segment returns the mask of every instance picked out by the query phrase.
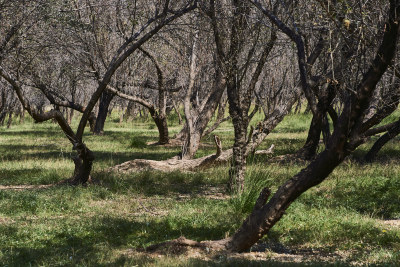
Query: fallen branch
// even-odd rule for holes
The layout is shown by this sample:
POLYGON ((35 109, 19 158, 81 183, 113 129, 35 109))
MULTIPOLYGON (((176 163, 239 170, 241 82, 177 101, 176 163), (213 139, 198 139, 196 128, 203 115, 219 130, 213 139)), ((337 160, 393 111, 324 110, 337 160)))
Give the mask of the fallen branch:
MULTIPOLYGON (((150 170, 160 171, 164 172, 183 171, 193 171, 198 169, 207 168, 212 166, 221 165, 227 163, 231 158, 234 150, 230 149, 223 151, 221 141, 218 136, 214 136, 214 139, 217 151, 216 150, 216 154, 210 155, 195 159, 180 159, 179 157, 175 157, 162 161, 151 160, 145 159, 137 159, 129 161, 123 163, 107 169, 107 171, 112 172, 126 173, 143 171, 150 170)), ((270 149, 264 150, 260 150, 255 152, 256 155, 271 154, 274 152, 275 145, 271 145, 270 149)))
POLYGON ((274 152, 275 145, 273 144, 266 150, 259 150, 255 151, 254 155, 255 154, 256 155, 260 155, 273 154, 274 152))
POLYGON ((214 139, 217 150, 216 154, 210 155, 195 159, 180 159, 176 157, 163 161, 150 160, 144 159, 137 159, 123 163, 119 165, 109 168, 108 171, 113 171, 125 173, 149 170, 156 170, 166 172, 170 172, 178 170, 183 171, 190 171, 201 168, 204 168, 228 162, 232 155, 234 150, 230 149, 223 151, 221 141, 219 137, 215 135, 214 139))

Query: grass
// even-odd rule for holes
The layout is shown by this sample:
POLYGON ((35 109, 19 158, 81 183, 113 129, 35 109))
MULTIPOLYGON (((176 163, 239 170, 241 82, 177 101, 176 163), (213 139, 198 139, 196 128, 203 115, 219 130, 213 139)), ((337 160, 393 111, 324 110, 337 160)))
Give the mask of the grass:
MULTIPOLYGON (((151 127, 152 122, 143 120, 120 124, 111 118, 106 125, 105 136, 92 136, 87 132, 83 140, 96 154, 93 175, 100 183, 82 187, 56 186, 39 189, 13 190, 0 190, 0 266, 245 266, 300 266, 297 262, 286 263, 269 256, 269 250, 258 259, 242 257, 234 258, 222 254, 206 258, 191 258, 170 254, 159 256, 138 253, 136 249, 182 236, 197 240, 208 240, 224 238, 234 232, 249 212, 261 189, 266 186, 275 191, 281 183, 302 169, 304 165, 297 163, 290 164, 266 163, 266 156, 250 158, 246 180, 246 191, 240 195, 227 195, 224 189, 228 180, 226 165, 194 173, 173 173, 147 172, 125 175, 105 173, 104 168, 135 158, 143 158, 159 160, 166 159, 179 152, 179 147, 168 147, 144 146, 145 142, 157 142, 157 130, 151 127)), ((367 165, 359 164, 356 157, 361 157, 373 143, 364 145, 349 159, 334 171, 326 181, 307 192, 294 202, 285 215, 263 240, 267 243, 277 244, 291 250, 317 251, 346 255, 342 260, 332 261, 324 265, 343 266, 356 263, 363 264, 393 266, 400 264, 400 229, 383 223, 387 219, 398 219, 400 215, 400 163, 394 155, 400 150, 399 142, 396 138, 378 156, 377 162, 367 165)), ((73 171, 71 146, 54 123, 34 124, 28 120, 24 124, 13 126, 9 129, 0 128, 0 186, 53 184, 70 176, 73 171)), ((276 145, 276 155, 292 153, 302 145, 306 137, 310 115, 297 114, 288 116, 264 142, 261 148, 268 148, 272 143, 276 145)), ((222 137, 224 148, 232 144, 232 127, 227 121, 215 132, 222 137)), ((199 156, 215 152, 214 147, 204 147, 199 152, 199 156)), ((172 134, 179 131, 180 127, 175 121, 170 129, 172 134)), ((322 266, 322 262, 310 262, 308 266, 322 266)), ((212 144, 214 140, 206 137, 202 142, 212 144)))

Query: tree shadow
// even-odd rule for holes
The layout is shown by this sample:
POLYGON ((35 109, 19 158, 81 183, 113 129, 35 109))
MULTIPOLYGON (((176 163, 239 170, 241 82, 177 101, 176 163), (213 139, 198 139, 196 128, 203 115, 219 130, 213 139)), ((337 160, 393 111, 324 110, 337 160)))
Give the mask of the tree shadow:
MULTIPOLYGON (((176 238, 183 234, 187 234, 189 238, 204 239, 222 238, 221 234, 227 230, 227 224, 221 224, 213 228, 201 227, 200 228, 187 225, 179 229, 174 228, 167 219, 149 223, 138 221, 133 218, 129 219, 125 218, 114 218, 105 216, 93 218, 83 225, 76 226, 71 229, 64 228, 62 232, 58 233, 55 237, 41 241, 40 245, 32 243, 32 247, 23 246, 19 247, 17 242, 12 249, 13 250, 2 248, 2 256, 0 259, 0 265, 17 266, 41 265, 45 263, 49 265, 56 261, 59 264, 65 266, 73 266, 87 263, 97 266, 101 258, 99 255, 103 255, 112 250, 136 247, 140 244, 146 245, 176 238)), ((117 259, 115 263, 122 261, 117 259)), ((6 231, 14 230, 10 228, 6 231)))
MULTIPOLYGON (((195 227, 189 224, 185 224, 177 229, 166 219, 148 222, 137 221, 133 218, 120 218, 103 217, 99 218, 92 218, 84 227, 70 230, 66 229, 53 238, 43 241, 39 247, 14 246, 12 250, 2 249, 3 256, 0 263, 9 266, 21 266, 46 264, 51 265, 55 262, 60 265, 67 266, 85 265, 100 266, 125 266, 133 264, 145 265, 151 263, 158 264, 154 257, 122 255, 104 263, 104 259, 112 255, 113 250, 138 249, 138 246, 154 244, 177 238, 182 235, 195 240, 214 240, 223 238, 223 234, 230 229, 225 222, 211 228, 205 227, 195 227)), ((247 258, 231 257, 224 251, 213 255, 208 259, 199 259, 189 258, 182 262, 182 266, 348 266, 341 262, 330 263, 314 262, 303 263, 299 262, 284 262, 277 260, 265 258, 256 260, 247 258)), ((310 253, 306 251, 291 251, 291 255, 300 255, 310 253)), ((185 253, 185 249, 176 253, 185 253)), ((8 232, 14 230, 10 228, 8 232)))
POLYGON ((26 177, 38 176, 44 172, 46 172, 46 171, 36 168, 27 168, 21 169, 23 168, 19 169, 11 169, 13 170, 7 169, 0 169, 0 184, 3 185, 17 184, 21 184, 21 182, 26 182, 26 177))
MULTIPOLYGON (((54 159, 60 159, 71 158, 76 155, 74 151, 64 152, 59 150, 60 148, 59 146, 51 144, 47 146, 29 145, 10 145, 0 144, 0 152, 3 156, 3 160, 12 161, 19 161, 29 159, 41 159, 45 160, 54 159)), ((112 159, 118 164, 131 160, 139 158, 143 159, 162 160, 172 157, 177 154, 177 152, 171 151, 163 151, 150 153, 146 152, 108 152, 96 150, 93 150, 95 157, 95 162, 106 162, 112 159)))
POLYGON ((0 132, 1 136, 8 137, 12 137, 21 136, 22 138, 33 137, 49 137, 53 138, 56 136, 63 137, 61 129, 53 129, 49 128, 47 129, 37 129, 27 130, 9 131, 5 130, 0 132))
POLYGON ((224 183, 228 178, 222 181, 218 180, 209 181, 207 173, 203 172, 189 173, 184 173, 177 171, 168 173, 153 171, 142 171, 144 172, 125 174, 115 174, 103 172, 96 173, 95 176, 101 182, 100 186, 104 187, 113 192, 118 193, 116 192, 126 191, 139 193, 149 197, 154 196, 168 196, 180 198, 192 198, 210 194, 209 189, 210 188, 217 193, 221 194, 225 193, 223 187, 220 191, 221 183, 224 183))

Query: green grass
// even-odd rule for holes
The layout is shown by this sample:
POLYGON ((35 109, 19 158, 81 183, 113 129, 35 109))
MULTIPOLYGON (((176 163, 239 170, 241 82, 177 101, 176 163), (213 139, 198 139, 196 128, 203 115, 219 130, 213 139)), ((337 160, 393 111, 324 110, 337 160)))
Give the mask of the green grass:
MULTIPOLYGON (((148 171, 141 173, 121 175, 104 172, 105 168, 136 158, 161 160, 169 158, 179 152, 179 147, 169 147, 145 146, 147 142, 157 142, 157 129, 152 127, 152 121, 119 122, 112 117, 107 123, 104 137, 85 134, 84 141, 94 152, 96 157, 92 176, 100 182, 84 187, 71 187, 62 185, 39 189, 11 190, 0 190, 0 266, 245 266, 298 266, 303 264, 280 262, 269 257, 267 252, 262 259, 232 258, 222 254, 205 259, 197 259, 168 254, 160 257, 137 252, 138 248, 176 238, 182 235, 190 239, 201 240, 221 239, 233 233, 252 209, 254 202, 262 188, 268 186, 274 193, 281 184, 305 166, 298 163, 289 164, 265 163, 268 157, 262 156, 250 158, 246 180, 246 191, 240 195, 229 195, 224 191, 228 178, 227 165, 193 173, 174 172, 169 174, 148 171)), ((345 261, 331 262, 332 266, 346 266, 351 263, 395 266, 400 263, 400 229, 383 224, 385 219, 400 218, 400 163, 394 155, 400 150, 399 142, 396 138, 379 154, 376 162, 366 165, 358 163, 357 158, 362 156, 373 143, 364 145, 323 183, 307 192, 294 202, 285 215, 262 241, 277 244, 293 250, 313 250, 346 255, 345 261)), ((73 171, 71 146, 54 123, 33 124, 29 119, 24 124, 12 126, 10 130, 0 127, 0 186, 53 184, 71 176, 73 171)), ((277 155, 292 153, 302 145, 306 137, 310 115, 297 114, 288 116, 264 142, 262 148, 275 144, 277 155)), ((222 137, 224 148, 231 146, 233 132, 230 122, 225 122, 215 133, 222 137)), ((216 152, 214 148, 206 146, 199 151, 198 156, 216 152)), ((181 129, 175 120, 171 129, 172 135, 181 129)), ((202 142, 212 144, 212 138, 206 137, 202 142)), ((320 261, 309 266, 322 266, 320 261)))

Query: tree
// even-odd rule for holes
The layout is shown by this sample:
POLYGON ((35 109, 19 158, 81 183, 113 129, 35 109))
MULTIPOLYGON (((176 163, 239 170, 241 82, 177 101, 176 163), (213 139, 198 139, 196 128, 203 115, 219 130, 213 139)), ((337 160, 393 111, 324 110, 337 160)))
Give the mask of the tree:
MULTIPOLYGON (((197 242, 181 238, 166 244, 191 246, 208 247, 215 249, 223 249, 235 252, 240 252, 248 249, 271 229, 281 218, 291 203, 297 199, 302 193, 324 181, 335 168, 353 151, 366 140, 368 130, 379 122, 391 112, 386 113, 383 109, 378 109, 371 118, 367 117, 368 112, 375 108, 371 104, 378 84, 384 77, 385 73, 395 56, 398 40, 400 17, 400 0, 391 0, 387 13, 384 17, 384 27, 377 27, 376 37, 381 41, 376 52, 376 47, 369 47, 374 52, 375 56, 366 71, 362 73, 362 79, 354 90, 346 92, 346 100, 343 109, 335 125, 334 130, 327 146, 309 165, 279 187, 269 200, 270 189, 264 188, 256 202, 253 210, 237 231, 230 237, 221 240, 197 242)), ((160 245, 149 247, 153 250, 160 245)), ((382 25, 380 20, 376 25, 382 25)))
MULTIPOLYGON (((74 132, 60 111, 56 109, 43 113, 37 111, 26 96, 24 88, 27 86, 25 81, 31 79, 29 73, 23 73, 20 69, 9 62, 1 62, 0 71, 0 76, 6 80, 17 94, 20 101, 24 108, 33 117, 35 121, 40 122, 52 119, 56 120, 64 133, 73 145, 73 149, 77 151, 77 156, 74 158, 75 168, 72 184, 85 184, 89 178, 94 158, 94 154, 83 142, 83 133, 88 120, 93 110, 101 95, 110 83, 114 75, 126 59, 166 25, 177 19, 192 10, 196 8, 197 1, 191 1, 185 2, 180 5, 176 4, 171 4, 168 0, 155 7, 155 15, 142 21, 142 26, 138 29, 136 21, 131 24, 132 33, 128 38, 121 40, 121 44, 117 49, 113 51, 111 60, 105 64, 104 73, 100 74, 101 79, 97 87, 91 95, 81 118, 76 132, 74 132), (22 74, 26 75, 23 80, 20 78, 22 74), (3 66, 8 65, 8 70, 3 66)), ((48 12, 45 7, 52 7, 49 5, 42 5, 42 3, 32 1, 32 5, 43 8, 43 12, 48 12)), ((35 32, 41 29, 33 27, 23 34, 35 36, 35 32)), ((46 13, 38 13, 44 19, 40 22, 44 23, 47 15, 43 16, 46 13)), ((44 24, 39 24, 38 28, 44 24)))

